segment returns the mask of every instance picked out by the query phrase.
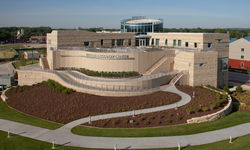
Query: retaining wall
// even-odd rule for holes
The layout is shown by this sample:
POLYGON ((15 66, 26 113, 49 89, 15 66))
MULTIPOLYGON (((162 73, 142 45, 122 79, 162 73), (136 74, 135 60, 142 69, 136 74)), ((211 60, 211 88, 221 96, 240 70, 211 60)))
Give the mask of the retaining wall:
POLYGON ((220 118, 225 116, 231 112, 233 107, 232 103, 232 99, 230 95, 228 95, 228 104, 221 110, 212 114, 207 115, 199 117, 192 118, 188 120, 187 119, 187 123, 199 123, 203 122, 212 121, 220 118))

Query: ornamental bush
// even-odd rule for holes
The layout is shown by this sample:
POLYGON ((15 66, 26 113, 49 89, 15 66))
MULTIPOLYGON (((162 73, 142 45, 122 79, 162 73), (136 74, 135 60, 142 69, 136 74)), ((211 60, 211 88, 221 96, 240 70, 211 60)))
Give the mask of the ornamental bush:
POLYGON ((229 88, 228 84, 226 84, 223 89, 225 92, 229 93, 230 91, 229 92, 229 88))
POLYGON ((240 86, 242 85, 238 85, 236 88, 236 92, 242 93, 243 91, 242 87, 240 86))
POLYGON ((166 119, 167 124, 168 123, 172 123, 172 120, 170 119, 166 119))
POLYGON ((151 122, 148 121, 144 122, 144 125, 149 125, 150 123, 151 122))

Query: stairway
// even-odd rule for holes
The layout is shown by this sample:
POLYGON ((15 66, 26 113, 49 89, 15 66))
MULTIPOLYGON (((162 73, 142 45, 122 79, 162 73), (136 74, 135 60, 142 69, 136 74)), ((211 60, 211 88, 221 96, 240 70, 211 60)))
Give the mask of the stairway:
POLYGON ((177 74, 176 74, 173 79, 169 82, 169 85, 175 85, 178 81, 184 74, 185 73, 181 72, 177 74))
POLYGON ((170 57, 166 55, 165 55, 151 67, 147 70, 145 74, 147 75, 151 74, 159 67, 170 57))

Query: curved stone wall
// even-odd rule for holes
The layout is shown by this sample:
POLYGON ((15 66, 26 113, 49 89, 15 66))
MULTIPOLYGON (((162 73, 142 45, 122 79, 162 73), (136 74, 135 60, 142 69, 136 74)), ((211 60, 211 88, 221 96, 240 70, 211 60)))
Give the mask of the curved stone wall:
POLYGON ((79 92, 87 93, 96 95, 107 96, 132 96, 149 94, 160 90, 160 85, 169 81, 166 79, 171 79, 171 77, 167 75, 161 77, 148 79, 149 80, 129 80, 125 82, 115 82, 103 81, 101 82, 97 80, 98 81, 88 81, 88 84, 85 84, 78 81, 67 76, 67 74, 55 71, 49 71, 29 70, 17 70, 18 72, 19 85, 30 85, 42 82, 47 80, 50 79, 54 80, 59 83, 66 87, 71 88, 79 92))
POLYGON ((203 122, 212 121, 220 118, 225 116, 231 112, 233 107, 232 103, 232 99, 230 95, 228 95, 228 104, 221 110, 212 114, 207 115, 199 117, 192 118, 188 120, 187 119, 187 123, 199 123, 203 122))

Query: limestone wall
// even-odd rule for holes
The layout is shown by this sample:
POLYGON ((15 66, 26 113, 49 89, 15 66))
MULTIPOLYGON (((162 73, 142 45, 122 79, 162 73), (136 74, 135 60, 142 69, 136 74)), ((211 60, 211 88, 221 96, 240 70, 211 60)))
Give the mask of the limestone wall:
POLYGON ((225 116, 231 112, 233 107, 232 103, 232 99, 230 95, 228 95, 228 104, 221 110, 212 114, 207 115, 199 117, 192 118, 188 120, 187 119, 187 123, 199 123, 203 122, 212 121, 220 118, 225 116))
POLYGON ((101 81, 86 81, 86 85, 89 85, 87 86, 78 86, 84 81, 78 81, 79 83, 78 84, 74 84, 74 80, 73 79, 69 81, 68 79, 63 78, 57 74, 52 72, 41 71, 29 70, 16 70, 18 71, 19 85, 30 85, 42 82, 47 80, 50 79, 54 80, 59 83, 66 87, 71 88, 79 92, 87 93, 96 95, 107 96, 128 96, 143 95, 155 92, 160 90, 160 85, 170 81, 169 80, 174 76, 163 76, 159 78, 156 78, 148 80, 138 80, 138 82, 132 81, 134 80, 129 80, 126 82, 117 82, 111 83, 107 81, 99 82, 101 81))

